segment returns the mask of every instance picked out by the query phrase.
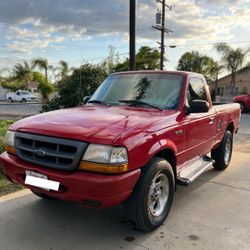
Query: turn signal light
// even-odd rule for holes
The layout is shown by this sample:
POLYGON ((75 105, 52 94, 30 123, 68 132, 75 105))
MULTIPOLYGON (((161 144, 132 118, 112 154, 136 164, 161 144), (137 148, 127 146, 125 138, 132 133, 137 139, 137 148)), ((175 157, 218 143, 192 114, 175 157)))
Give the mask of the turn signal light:
POLYGON ((16 148, 12 146, 8 145, 5 145, 4 148, 4 150, 11 154, 16 155, 16 148))
POLYGON ((121 164, 114 164, 116 165, 108 164, 103 164, 88 162, 81 162, 79 168, 79 170, 83 170, 87 171, 103 173, 113 174, 127 172, 128 170, 128 165, 127 163, 121 164))

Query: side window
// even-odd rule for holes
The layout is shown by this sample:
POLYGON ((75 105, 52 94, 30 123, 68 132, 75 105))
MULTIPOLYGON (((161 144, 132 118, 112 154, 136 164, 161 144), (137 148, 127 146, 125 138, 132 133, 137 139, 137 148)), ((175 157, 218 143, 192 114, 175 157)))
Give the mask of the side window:
POLYGON ((20 96, 20 92, 18 90, 17 95, 20 96))
POLYGON ((189 106, 193 100, 201 100, 208 101, 206 92, 205 87, 205 85, 201 79, 197 78, 192 78, 189 80, 189 84, 187 94, 187 102, 189 106))

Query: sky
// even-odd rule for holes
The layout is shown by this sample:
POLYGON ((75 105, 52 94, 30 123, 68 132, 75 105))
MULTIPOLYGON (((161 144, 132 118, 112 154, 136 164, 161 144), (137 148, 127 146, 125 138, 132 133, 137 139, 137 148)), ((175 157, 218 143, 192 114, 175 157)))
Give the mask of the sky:
MULTIPOLYGON (((99 63, 107 57, 110 46, 114 46, 121 59, 128 56, 129 48, 129 0, 16 0, 0 0, 0 70, 6 67, 12 68, 14 64, 25 60, 30 62, 33 58, 42 57, 47 58, 52 66, 56 66, 61 59, 68 62, 70 66, 78 66, 83 62, 99 63)), ((195 50, 212 57, 216 60, 221 60, 213 45, 218 42, 227 42, 230 46, 246 49, 250 46, 250 0, 170 0, 166 3, 172 6, 172 11, 166 10, 166 26, 174 32, 166 35, 166 56, 168 60, 164 68, 172 70, 176 68, 178 60, 182 54, 188 51, 195 50), (175 48, 170 48, 169 45, 175 45, 175 48)), ((155 14, 161 6, 154 0, 137 0, 137 51, 141 46, 160 47, 156 42, 160 40, 160 32, 153 29, 151 25, 155 25, 155 14)))

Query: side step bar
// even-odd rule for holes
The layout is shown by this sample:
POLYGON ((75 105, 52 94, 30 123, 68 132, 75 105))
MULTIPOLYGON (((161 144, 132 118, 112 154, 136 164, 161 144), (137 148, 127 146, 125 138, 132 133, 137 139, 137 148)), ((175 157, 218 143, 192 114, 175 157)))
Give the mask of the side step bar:
POLYGON ((177 179, 177 184, 186 186, 190 184, 191 183, 203 173, 210 168, 214 164, 214 160, 207 156, 206 156, 199 159, 190 165, 185 167, 179 174, 178 178, 177 179))

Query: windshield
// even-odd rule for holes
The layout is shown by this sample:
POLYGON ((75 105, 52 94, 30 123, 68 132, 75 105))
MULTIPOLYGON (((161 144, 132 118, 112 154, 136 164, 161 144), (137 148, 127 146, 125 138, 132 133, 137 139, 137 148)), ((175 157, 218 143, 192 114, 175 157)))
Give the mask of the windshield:
POLYGON ((27 91, 21 91, 21 95, 29 95, 31 94, 27 91))
POLYGON ((183 78, 181 75, 175 74, 151 74, 140 73, 136 74, 124 74, 112 75, 106 79, 96 91, 92 97, 91 96, 90 102, 97 101, 108 104, 113 105, 129 105, 137 103, 145 104, 145 103, 157 108, 162 109, 168 109, 173 110, 178 108, 183 78))

